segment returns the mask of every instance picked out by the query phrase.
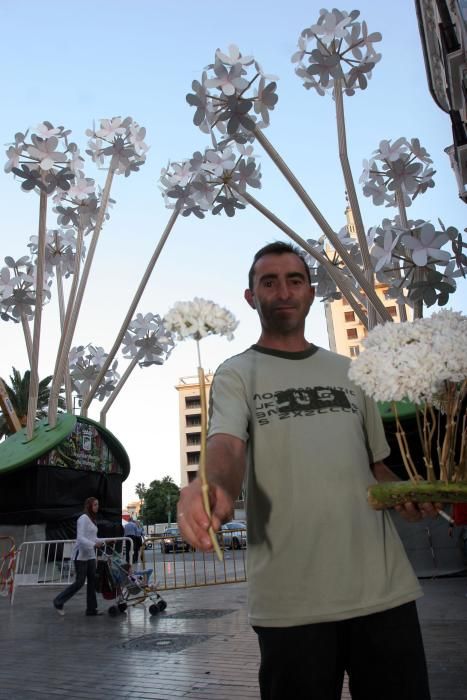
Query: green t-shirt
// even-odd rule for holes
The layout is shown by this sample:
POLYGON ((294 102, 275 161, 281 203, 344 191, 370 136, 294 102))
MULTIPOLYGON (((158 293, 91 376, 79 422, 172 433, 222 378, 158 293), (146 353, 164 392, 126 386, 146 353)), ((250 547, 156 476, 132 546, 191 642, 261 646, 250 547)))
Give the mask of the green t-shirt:
POLYGON ((216 371, 211 390, 209 435, 224 433, 243 439, 248 445, 247 495, 249 614, 250 624, 262 626, 292 626, 324 621, 341 620, 385 610, 415 599, 422 593, 389 514, 372 510, 366 499, 367 486, 375 481, 369 464, 385 459, 389 452, 377 406, 347 376, 350 359, 313 346, 304 352, 290 353, 253 346, 244 352, 224 362, 216 371))

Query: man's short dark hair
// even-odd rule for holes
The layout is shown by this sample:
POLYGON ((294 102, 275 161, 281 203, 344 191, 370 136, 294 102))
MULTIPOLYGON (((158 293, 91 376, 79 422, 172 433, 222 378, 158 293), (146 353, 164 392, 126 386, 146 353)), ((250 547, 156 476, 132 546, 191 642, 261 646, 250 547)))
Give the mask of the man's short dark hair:
POLYGON ((258 260, 264 256, 270 254, 278 255, 287 254, 294 254, 302 260, 307 278, 311 286, 311 276, 309 268, 306 262, 304 252, 299 248, 289 243, 280 241, 276 241, 265 246, 256 252, 250 269, 248 275, 248 279, 249 289, 252 290, 254 282, 254 269, 258 260))

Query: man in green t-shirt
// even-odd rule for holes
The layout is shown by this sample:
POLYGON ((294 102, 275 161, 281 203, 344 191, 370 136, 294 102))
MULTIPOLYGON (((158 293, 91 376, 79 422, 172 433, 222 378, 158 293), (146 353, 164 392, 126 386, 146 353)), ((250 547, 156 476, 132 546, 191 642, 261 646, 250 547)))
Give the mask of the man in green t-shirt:
MULTIPOLYGON (((262 331, 257 344, 220 365, 211 386, 207 471, 211 489, 212 517, 210 523, 203 508, 199 478, 182 490, 178 506, 178 521, 183 537, 196 547, 206 551, 213 548, 207 531, 211 523, 215 530, 232 517, 233 505, 246 476, 248 545, 249 620, 258 635, 261 654, 260 683, 262 700, 340 700, 344 671, 348 673, 352 697, 357 700, 430 700, 426 667, 415 602, 422 593, 388 513, 371 510, 366 501, 366 487, 371 482, 397 479, 382 461, 390 453, 376 406, 348 377, 349 359, 316 347, 305 339, 305 321, 314 297, 309 270, 298 248, 279 242, 263 247, 254 257, 244 298, 259 315, 262 331)), ((407 504, 399 510, 409 521, 436 514, 434 506, 407 504)))

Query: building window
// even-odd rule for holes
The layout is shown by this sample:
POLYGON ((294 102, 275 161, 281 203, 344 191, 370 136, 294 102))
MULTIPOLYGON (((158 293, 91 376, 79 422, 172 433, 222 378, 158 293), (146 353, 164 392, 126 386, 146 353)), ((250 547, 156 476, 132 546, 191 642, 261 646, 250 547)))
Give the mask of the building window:
POLYGON ((189 483, 190 483, 197 477, 198 473, 197 471, 190 470, 187 472, 188 482, 189 483))
POLYGON ((200 397, 199 395, 197 396, 185 397, 185 403, 186 409, 190 409, 199 408, 201 407, 200 401, 200 397))
POLYGON ((355 322, 355 313, 352 311, 347 311, 345 312, 344 313, 345 321, 348 322, 355 322))
POLYGON ((351 357, 355 357, 359 356, 359 346, 351 346, 349 347, 350 355, 351 357))
POLYGON ((190 434, 187 434, 187 445, 192 446, 201 444, 201 433, 194 433, 190 434))
POLYGON ((393 317, 397 316, 397 310, 396 306, 390 306, 386 308, 392 317, 393 315, 393 317))
POLYGON ((358 337, 358 333, 357 328, 350 328, 346 330, 347 334, 347 338, 350 339, 357 339, 358 337))
POLYGON ((192 452, 186 453, 187 460, 187 464, 191 466, 192 465, 197 465, 199 464, 200 452, 198 451, 196 452, 192 452))
POLYGON ((186 427, 197 427, 201 425, 201 417, 198 413, 197 415, 187 415, 186 418, 186 427))

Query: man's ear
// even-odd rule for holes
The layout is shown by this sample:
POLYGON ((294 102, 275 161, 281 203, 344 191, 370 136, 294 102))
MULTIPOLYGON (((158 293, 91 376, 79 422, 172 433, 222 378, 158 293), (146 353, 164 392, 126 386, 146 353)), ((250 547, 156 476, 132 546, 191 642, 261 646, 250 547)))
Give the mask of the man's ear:
POLYGON ((250 306, 251 308, 256 309, 253 292, 249 289, 246 289, 244 293, 244 297, 247 302, 250 306))

